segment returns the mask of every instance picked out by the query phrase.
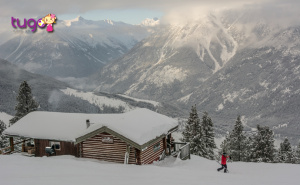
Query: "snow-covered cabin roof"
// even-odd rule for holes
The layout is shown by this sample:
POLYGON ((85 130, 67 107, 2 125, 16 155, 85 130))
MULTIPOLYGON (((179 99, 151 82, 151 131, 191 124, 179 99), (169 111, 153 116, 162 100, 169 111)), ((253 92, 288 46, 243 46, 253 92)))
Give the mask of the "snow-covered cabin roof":
POLYGON ((4 131, 4 135, 16 136, 40 139, 54 140, 76 142, 76 139, 103 127, 106 127, 140 145, 142 145, 155 138, 164 134, 167 134, 169 130, 177 126, 178 122, 173 119, 144 108, 140 108, 126 113, 116 114, 94 114, 72 113, 49 112, 39 111, 31 112, 4 131), (90 127, 86 128, 86 120, 89 119, 91 124, 90 127))

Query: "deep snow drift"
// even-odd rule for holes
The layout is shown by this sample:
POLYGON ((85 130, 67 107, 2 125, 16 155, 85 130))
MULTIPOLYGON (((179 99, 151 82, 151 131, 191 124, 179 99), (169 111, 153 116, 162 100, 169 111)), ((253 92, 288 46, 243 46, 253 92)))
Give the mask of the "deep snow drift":
POLYGON ((128 184, 151 185, 155 184, 190 185, 224 185, 228 184, 233 185, 248 185, 259 184, 270 185, 283 184, 294 185, 299 184, 299 180, 298 175, 300 171, 300 165, 286 164, 247 163, 239 162, 229 163, 228 168, 231 173, 225 174, 216 170, 220 165, 214 161, 212 161, 196 156, 192 155, 191 160, 183 161, 175 161, 175 158, 169 158, 164 161, 149 165, 138 166, 134 165, 127 165, 111 163, 97 160, 80 158, 80 159, 70 156, 46 157, 38 158, 40 157, 26 157, 19 154, 0 156, 0 180, 1 184, 12 185, 20 184, 25 185, 30 185, 41 184, 48 185, 59 184, 67 185, 98 184, 119 185, 128 184))

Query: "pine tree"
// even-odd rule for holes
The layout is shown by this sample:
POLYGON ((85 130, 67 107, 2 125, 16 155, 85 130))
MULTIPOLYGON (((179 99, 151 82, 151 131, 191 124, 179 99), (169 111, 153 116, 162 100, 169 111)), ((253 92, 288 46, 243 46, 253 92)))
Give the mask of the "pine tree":
POLYGON ((214 140, 214 136, 213 123, 210 117, 209 117, 207 112, 204 112, 203 116, 202 117, 202 121, 201 125, 203 129, 203 131, 204 143, 208 153, 208 158, 210 159, 214 159, 214 153, 213 149, 217 148, 214 140))
POLYGON ((33 99, 30 86, 28 85, 26 81, 24 81, 20 84, 19 93, 16 99, 17 99, 17 105, 15 106, 15 110, 17 111, 15 115, 10 121, 10 125, 12 125, 20 119, 29 113, 38 109, 39 104, 33 99))
POLYGON ((229 135, 228 139, 229 145, 230 154, 232 158, 236 161, 243 161, 241 160, 245 157, 244 156, 246 141, 246 137, 243 132, 243 126, 241 121, 240 116, 238 116, 236 122, 232 131, 229 135))
POLYGON ((247 136, 244 142, 244 154, 242 160, 243 161, 247 162, 251 162, 252 160, 251 155, 252 157, 252 151, 253 141, 251 137, 249 136, 248 138, 247 136))
POLYGON ((287 159, 286 163, 289 163, 296 164, 297 162, 296 148, 294 147, 293 146, 292 151, 288 152, 287 153, 287 159))
POLYGON ((295 152, 296 162, 298 164, 300 164, 300 141, 295 152))
POLYGON ((279 156, 277 158, 278 162, 292 163, 295 163, 296 161, 296 154, 295 150, 292 150, 292 147, 288 139, 286 137, 283 142, 280 145, 280 147, 277 155, 279 156))
POLYGON ((225 153, 230 154, 229 141, 229 135, 228 133, 225 137, 224 141, 222 142, 220 146, 221 150, 221 153, 225 153))
POLYGON ((3 135, 3 132, 6 128, 6 126, 4 122, 0 120, 0 148, 5 148, 9 146, 9 141, 7 137, 3 135))
POLYGON ((288 152, 291 152, 292 150, 291 145, 287 138, 286 137, 282 143, 280 143, 279 153, 278 151, 279 155, 279 157, 282 162, 287 162, 288 160, 287 156, 288 152))
POLYGON ((191 139, 190 144, 190 145, 193 150, 193 154, 203 157, 208 158, 207 151, 204 144, 203 139, 203 133, 202 129, 200 125, 200 120, 199 118, 195 121, 194 128, 196 130, 198 130, 199 131, 195 133, 197 134, 191 139))
POLYGON ((280 150, 284 152, 292 151, 292 148, 290 143, 288 139, 289 138, 285 138, 284 140, 280 145, 280 150))
POLYGON ((277 163, 281 163, 285 161, 285 157, 283 153, 282 153, 280 149, 276 150, 274 150, 274 157, 273 162, 277 163))
POLYGON ((196 117, 197 112, 195 112, 195 108, 192 106, 191 110, 190 115, 185 125, 185 128, 183 132, 182 133, 183 137, 182 141, 185 142, 190 142, 190 141, 193 136, 193 132, 194 134, 192 125, 194 122, 194 117, 196 117))
POLYGON ((189 142, 190 144, 190 148, 191 154, 199 155, 200 156, 208 158, 207 153, 204 145, 203 138, 203 132, 200 124, 200 120, 197 113, 196 106, 196 104, 194 108, 193 105, 190 114, 190 116, 185 126, 185 130, 182 133, 183 137, 182 141, 185 142, 189 142))
POLYGON ((257 125, 257 132, 255 136, 254 134, 253 141, 253 145, 252 147, 253 151, 252 156, 255 162, 273 162, 274 158, 274 150, 275 152, 274 143, 274 135, 272 130, 270 130, 268 126, 262 127, 259 125, 257 125))

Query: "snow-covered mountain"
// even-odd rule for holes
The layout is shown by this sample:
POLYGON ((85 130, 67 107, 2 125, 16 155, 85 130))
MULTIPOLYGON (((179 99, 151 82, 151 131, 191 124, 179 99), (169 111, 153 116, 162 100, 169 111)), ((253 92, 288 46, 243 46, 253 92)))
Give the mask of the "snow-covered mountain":
POLYGON ((52 111, 65 112, 76 112, 95 113, 99 112, 99 108, 96 106, 89 103, 89 102, 73 96, 66 95, 59 89, 65 89, 71 86, 63 82, 57 80, 53 78, 37 74, 31 73, 16 66, 7 61, 0 59, 0 112, 2 112, 0 115, 0 119, 4 121, 8 124, 7 119, 8 119, 3 112, 10 115, 14 115, 15 111, 14 109, 17 102, 16 99, 19 89, 20 83, 26 80, 31 87, 33 96, 34 98, 40 105, 38 110, 52 111))
POLYGON ((218 126, 222 126, 231 129, 227 126, 234 124, 237 114, 241 115, 248 129, 254 128, 256 124, 268 125, 274 129, 276 134, 299 139, 299 122, 300 114, 299 93, 300 77, 299 73, 300 67, 300 32, 299 21, 292 24, 283 24, 278 20, 273 21, 264 17, 264 13, 259 10, 244 10, 222 9, 183 24, 175 24, 162 27, 157 31, 140 42, 124 55, 108 64, 90 77, 89 82, 99 85, 94 91, 104 91, 114 93, 119 92, 136 97, 175 104, 188 111, 191 105, 196 104, 200 112, 208 111, 218 126), (278 125, 288 125, 283 127, 278 125))
POLYGON ((11 115, 15 114, 16 97, 18 93, 19 86, 22 81, 26 80, 31 87, 34 98, 40 105, 38 110, 43 111, 70 112, 93 113, 116 113, 127 112, 139 108, 146 108, 174 118, 177 117, 183 116, 182 112, 175 107, 165 103, 162 103, 140 99, 133 98, 122 94, 115 94, 88 92, 79 91, 73 88, 69 85, 53 78, 28 72, 7 61, 0 59, 0 120, 4 121, 7 125, 11 115))
POLYGON ((149 19, 151 18, 147 18, 140 23, 139 26, 146 28, 148 32, 153 33, 159 29, 160 25, 160 21, 159 19, 155 17, 156 18, 149 19))
POLYGON ((156 18, 149 19, 151 18, 147 18, 140 23, 139 25, 143 26, 144 27, 151 27, 159 25, 160 22, 158 18, 154 17, 156 18))
POLYGON ((37 28, 37 32, 33 33, 28 29, 29 32, 20 29, 4 31, 0 32, 0 37, 4 37, 0 41, 0 57, 17 65, 31 72, 42 74, 54 77, 85 77, 96 71, 108 62, 124 54, 142 39, 149 35, 147 29, 137 25, 132 25, 121 22, 117 22, 110 20, 91 21, 78 16, 76 19, 59 21, 54 26, 54 32, 50 33, 43 29, 37 28))

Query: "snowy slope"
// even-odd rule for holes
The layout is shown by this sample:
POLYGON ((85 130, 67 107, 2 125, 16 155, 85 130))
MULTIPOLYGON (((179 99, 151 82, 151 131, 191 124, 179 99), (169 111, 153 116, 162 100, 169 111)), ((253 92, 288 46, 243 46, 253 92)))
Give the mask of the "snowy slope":
POLYGON ((59 91, 70 97, 74 97, 79 98, 88 102, 91 104, 100 108, 102 113, 121 113, 130 111, 139 108, 145 108, 173 118, 178 118, 184 115, 181 109, 179 108, 164 102, 158 102, 145 99, 140 99, 121 94, 112 94, 100 92, 87 92, 76 90, 77 89, 66 88, 59 91))
MULTIPOLYGON (((117 107, 121 106, 125 108, 125 112, 127 112, 131 110, 133 110, 137 107, 132 106, 126 102, 116 98, 109 98, 105 96, 102 96, 94 94, 94 92, 85 92, 76 90, 74 89, 69 88, 65 89, 61 89, 61 91, 67 95, 78 97, 84 100, 86 100, 92 104, 94 104, 98 106, 102 109, 104 105, 118 108, 117 107)), ((149 103, 156 107, 157 105, 158 107, 160 103, 155 101, 140 99, 131 97, 126 95, 118 94, 120 96, 139 102, 144 102, 149 103)))
POLYGON ((123 111, 127 112, 135 109, 137 108, 130 105, 125 102, 118 99, 109 98, 104 96, 100 96, 96 95, 92 92, 88 92, 78 91, 74 89, 69 88, 65 89, 61 89, 60 91, 61 91, 67 95, 78 97, 84 100, 86 100, 92 104, 94 104, 100 108, 102 110, 104 105, 118 108, 120 106, 124 107, 126 109, 123 111))
MULTIPOLYGON (((153 111, 157 111, 162 114, 172 117, 177 117, 183 113, 178 109, 165 103, 160 103, 148 100, 137 99, 113 94, 92 92, 82 92, 69 88, 72 86, 53 78, 28 72, 7 61, 0 59, 0 112, 4 112, 11 115, 15 115, 16 98, 20 83, 25 80, 26 80, 31 87, 34 98, 40 105, 39 111, 69 112, 93 113, 118 113, 127 112, 139 108, 146 108, 153 111)), ((1 114, 0 119, 3 119, 3 114, 1 114)), ((7 120, 6 114, 5 116, 4 120, 7 120)))
MULTIPOLYGON (((38 102, 40 106, 38 110, 43 111, 72 112, 93 113, 99 113, 99 108, 82 99, 66 95, 58 89, 64 89, 71 86, 65 83, 50 77, 45 76, 28 72, 7 61, 0 59, 0 112, 4 112, 10 115, 15 115, 15 108, 17 101, 16 99, 20 84, 25 80, 30 85, 34 99, 38 102)), ((4 114, 0 114, 0 119, 5 118, 3 119, 8 120, 8 116, 4 114)), ((8 121, 5 123, 8 124, 8 121)))
POLYGON ((175 161, 171 158, 156 164, 139 166, 135 165, 128 165, 118 164, 91 159, 81 158, 76 158, 71 156, 37 157, 26 157, 18 154, 0 156, 0 179, 3 184, 11 185, 20 184, 25 185, 40 184, 42 181, 44 185, 60 184, 69 185, 96 184, 100 184, 118 185, 122 184, 127 185, 146 185, 161 184, 184 185, 182 184, 197 185, 201 184, 208 185, 241 185, 239 184, 248 185, 258 184, 267 185, 283 185, 281 184, 295 185, 299 184, 298 175, 300 169, 300 165, 286 164, 247 163, 241 162, 229 163, 228 168, 231 173, 225 174, 216 170, 220 165, 214 161, 212 161, 196 156, 192 155, 191 160, 181 161, 175 161))
POLYGON ((7 126, 9 125, 9 121, 13 116, 10 115, 4 112, 0 112, 0 120, 4 122, 7 126))
POLYGON ((145 102, 153 104, 154 106, 158 106, 159 104, 159 102, 148 100, 140 99, 131 97, 126 95, 120 94, 118 94, 118 95, 123 97, 132 99, 139 102, 145 102))

